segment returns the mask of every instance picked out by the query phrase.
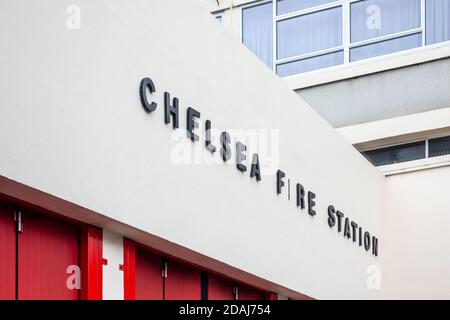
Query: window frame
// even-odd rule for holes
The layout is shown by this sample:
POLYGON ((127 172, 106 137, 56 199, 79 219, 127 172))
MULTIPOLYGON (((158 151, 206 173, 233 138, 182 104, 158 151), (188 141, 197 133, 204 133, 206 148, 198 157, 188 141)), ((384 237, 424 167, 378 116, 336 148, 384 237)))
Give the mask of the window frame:
MULTIPOLYGON (((239 38, 241 42, 242 44, 243 42, 243 25, 244 27, 243 18, 243 11, 250 8, 255 7, 269 3, 273 2, 273 0, 257 0, 240 6, 239 15, 239 29, 240 33, 239 38)), ((272 11, 272 15, 273 17, 273 13, 272 11)))
POLYGON ((429 139, 416 139, 418 140, 413 140, 405 142, 385 145, 381 147, 366 149, 368 150, 360 150, 361 155, 362 155, 371 163, 376 167, 383 167, 405 163, 424 160, 429 158, 428 153, 428 143, 429 139), (407 160, 399 162, 392 163, 384 165, 378 165, 378 166, 372 163, 364 154, 373 151, 378 151, 399 147, 399 148, 411 145, 418 144, 420 143, 423 144, 424 150, 424 157, 422 158, 417 159, 413 160, 407 160))
MULTIPOLYGON (((400 147, 406 145, 423 142, 425 147, 425 157, 420 159, 405 161, 386 165, 376 166, 374 167, 380 168, 394 166, 399 164, 419 162, 426 160, 435 159, 441 159, 450 157, 450 154, 441 155, 437 156, 430 156, 430 150, 429 146, 430 140, 433 140, 443 138, 449 138, 450 135, 446 134, 440 134, 436 135, 431 135, 425 138, 416 139, 400 142, 390 144, 386 144, 381 146, 367 148, 363 148, 358 150, 361 154, 361 155, 366 157, 362 154, 367 152, 381 150, 393 147, 400 147)), ((366 160, 371 162, 368 159, 366 160)))
POLYGON ((273 17, 274 17, 274 13, 273 11, 276 4, 276 0, 256 0, 254 1, 240 6, 239 15, 239 30, 240 34, 239 35, 240 42, 245 45, 244 43, 243 34, 244 36, 243 29, 244 24, 243 19, 243 10, 251 8, 270 3, 272 3, 272 70, 276 75, 276 69, 273 69, 275 60, 273 54, 275 53, 276 43, 274 43, 274 39, 277 39, 274 35, 275 30, 274 29, 275 23, 273 17))
POLYGON ((277 0, 262 0, 251 2, 240 6, 240 24, 239 28, 240 32, 240 39, 243 43, 243 10, 249 8, 272 2, 273 32, 273 37, 272 41, 273 49, 272 69, 277 75, 277 67, 284 64, 308 59, 338 52, 343 51, 344 60, 342 64, 332 66, 280 77, 283 78, 295 77, 301 75, 326 71, 335 70, 355 64, 369 62, 387 58, 393 56, 408 54, 417 50, 444 44, 450 44, 450 40, 427 45, 426 22, 426 0, 419 0, 420 12, 420 26, 416 28, 381 36, 355 42, 351 43, 351 5, 355 3, 366 1, 367 0, 336 0, 323 4, 309 8, 278 15, 277 12, 277 0), (278 59, 278 40, 277 23, 284 20, 337 7, 342 7, 342 44, 343 45, 281 59, 278 59), (377 55, 368 58, 355 61, 350 61, 350 50, 356 48, 413 35, 421 35, 421 45, 417 47, 381 55, 377 55))
POLYGON ((216 20, 221 24, 224 24, 224 11, 219 11, 221 12, 214 13, 213 15, 216 20), (220 21, 219 19, 220 17, 220 21))
POLYGON ((450 139, 450 136, 446 135, 448 136, 441 136, 427 139, 426 144, 427 158, 431 158, 448 157, 450 154, 450 149, 448 153, 441 155, 437 155, 431 156, 430 145, 430 141, 433 140, 446 139, 450 139))
POLYGON ((349 40, 348 45, 348 49, 349 53, 348 60, 345 60, 345 64, 347 64, 360 61, 364 61, 372 58, 388 56, 389 54, 379 55, 369 58, 359 60, 351 62, 350 50, 352 49, 391 40, 398 39, 408 36, 420 34, 422 38, 421 39, 421 46, 413 48, 404 50, 396 51, 390 54, 407 51, 419 48, 426 46, 426 23, 425 19, 426 15, 426 0, 419 0, 420 16, 420 23, 419 27, 411 29, 398 32, 392 33, 386 35, 358 41, 351 42, 351 8, 352 4, 360 2, 366 1, 368 0, 342 0, 348 2, 348 24, 349 22, 348 34, 349 40))
POLYGON ((343 40, 345 38, 344 19, 344 9, 342 5, 345 0, 340 0, 334 1, 317 6, 288 13, 280 15, 276 15, 277 9, 277 0, 273 0, 274 6, 273 10, 274 18, 274 40, 273 67, 276 72, 278 65, 289 63, 316 57, 341 51, 344 51, 344 63, 345 65, 346 57, 344 47, 345 45, 344 40, 342 41, 342 45, 303 54, 281 59, 278 59, 278 29, 277 27, 279 22, 282 21, 302 16, 340 7, 342 8, 341 23, 343 40))

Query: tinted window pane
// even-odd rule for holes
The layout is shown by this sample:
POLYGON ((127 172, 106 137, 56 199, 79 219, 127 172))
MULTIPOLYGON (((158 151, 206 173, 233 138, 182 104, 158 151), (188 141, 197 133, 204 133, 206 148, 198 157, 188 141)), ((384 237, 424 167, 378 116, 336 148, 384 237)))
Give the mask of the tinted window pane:
POLYGON ((278 42, 277 46, 278 58, 281 59, 321 50, 342 45, 342 19, 341 21, 342 12, 341 7, 339 7, 284 20, 277 22, 277 32, 278 42))
POLYGON ((344 62, 344 58, 343 51, 338 52, 319 56, 302 60, 283 64, 277 66, 277 74, 282 77, 288 76, 315 70, 329 67, 341 64, 344 62))
POLYGON ((334 1, 335 0, 278 0, 277 3, 277 14, 279 15, 288 13, 301 10, 306 9, 334 1))
POLYGON ((391 147, 375 150, 364 152, 362 153, 370 162, 376 166, 381 166, 404 162, 409 161, 421 159, 425 159, 425 141, 420 142, 391 147))
POLYGON ((426 0, 426 33, 427 37, 426 40, 427 44, 431 44, 445 41, 450 40, 450 0, 426 0))
POLYGON ((351 42, 360 41, 408 30, 420 27, 421 14, 420 11, 420 0, 369 0, 353 3, 351 6, 351 42))
POLYGON ((242 14, 242 35, 243 43, 263 61, 268 66, 272 69, 273 53, 273 44, 272 33, 273 25, 272 4, 270 3, 265 4, 243 9, 242 14))
POLYGON ((442 137, 444 138, 433 139, 429 140, 429 157, 434 157, 446 155, 450 154, 450 137, 442 137))
POLYGON ((352 62, 373 57, 383 55, 413 48, 420 47, 422 43, 422 37, 420 33, 412 35, 394 39, 376 43, 364 46, 354 48, 350 50, 350 61, 352 62))

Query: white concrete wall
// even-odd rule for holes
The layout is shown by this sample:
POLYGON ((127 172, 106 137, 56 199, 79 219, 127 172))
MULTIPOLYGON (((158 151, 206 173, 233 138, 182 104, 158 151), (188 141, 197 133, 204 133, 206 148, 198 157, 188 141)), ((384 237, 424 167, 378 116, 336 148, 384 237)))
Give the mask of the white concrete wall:
MULTIPOLYGON (((339 126, 354 123, 359 123, 339 128, 336 130, 360 150, 449 135, 450 121, 449 77, 447 72, 449 64, 450 46, 447 42, 336 67, 331 70, 321 70, 282 79, 334 125, 339 126)), ((449 155, 391 165, 380 169, 387 177, 389 209, 383 216, 383 231, 388 254, 383 256, 385 262, 382 269, 382 296, 388 298, 450 298, 450 236, 450 226, 448 222, 450 209, 450 199, 448 195, 450 176, 449 155)), ((225 11, 224 27, 234 34, 240 35, 240 5, 251 1, 221 1, 218 8, 215 1, 201 0, 212 13, 220 9, 225 11), (226 17, 239 17, 232 20, 226 17)))
POLYGON ((348 142, 354 145, 365 145, 376 148, 377 144, 386 145, 400 143, 407 141, 419 140, 425 138, 432 138, 435 136, 444 136, 449 134, 450 124, 450 108, 445 108, 426 112, 416 113, 410 115, 398 117, 339 128, 337 130, 341 135, 345 137, 348 142))
MULTIPOLYGON (((448 194, 450 187, 450 155, 395 164, 379 168, 387 177, 387 192, 389 209, 383 218, 384 240, 388 243, 384 257, 386 262, 382 274, 383 296, 390 299, 450 299, 450 198, 448 194)), ((341 128, 337 130, 350 142, 362 148, 375 148, 379 146, 449 135, 450 121, 448 108, 341 128)))
POLYGON ((384 254, 385 260, 389 262, 384 265, 382 285, 384 297, 391 299, 450 299, 450 202, 449 198, 450 182, 450 166, 445 167, 400 174, 387 177, 387 186, 389 205, 389 210, 384 218, 386 246, 384 254))
MULTIPOLYGON (((102 214, 120 223, 146 232, 298 292, 317 298, 376 298, 380 292, 367 290, 367 266, 382 263, 386 242, 380 237, 380 257, 375 258, 327 226, 327 208, 331 203, 376 236, 381 233, 380 214, 385 211, 384 177, 374 168, 305 103, 195 2, 182 0, 98 1, 0 1, 0 36, 1 40, 0 80, 0 175, 102 214), (173 130, 163 123, 163 91, 168 91, 180 98, 181 117, 179 126, 184 129, 186 107, 191 106, 202 112, 202 120, 211 119, 216 129, 280 129, 279 166, 293 182, 299 182, 317 194, 317 216, 313 218, 295 208, 294 197, 288 202, 285 189, 283 195, 276 197, 274 171, 257 183, 231 165, 177 165, 170 159, 177 142, 171 141, 173 130), (155 81, 157 92, 153 97, 159 104, 157 111, 146 115, 140 104, 138 91, 139 81, 149 75, 155 81), (70 30, 66 28, 67 6, 77 4, 81 10, 81 30, 70 30)), ((207 160, 218 159, 204 151, 203 143, 197 143, 192 148, 203 153, 207 160)), ((192 143, 183 137, 181 144, 190 148, 192 143)), ((117 298, 119 293, 113 292, 104 297, 117 298)))
MULTIPOLYGON (((297 93, 316 110, 331 124, 337 128, 375 121, 389 119, 439 109, 445 109, 450 107, 450 76, 450 59, 447 55, 447 58, 366 75, 298 90, 297 93)), ((450 55, 450 47, 447 42, 445 47, 450 55)), ((407 61, 411 54, 403 56, 403 60, 407 61)), ((422 51, 429 49, 423 47, 418 54, 422 51)))

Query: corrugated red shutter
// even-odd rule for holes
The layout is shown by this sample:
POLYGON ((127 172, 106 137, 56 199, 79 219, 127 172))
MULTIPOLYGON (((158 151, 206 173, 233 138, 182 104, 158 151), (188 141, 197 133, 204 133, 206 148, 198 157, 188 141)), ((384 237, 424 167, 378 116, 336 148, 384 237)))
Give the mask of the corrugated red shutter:
POLYGON ((135 298, 139 300, 163 300, 163 289, 162 266, 162 259, 157 256, 140 249, 136 247, 136 265, 135 270, 136 276, 135 289, 136 291, 135 298))
POLYGON ((247 287, 241 286, 239 286, 239 295, 238 300, 265 300, 266 296, 266 293, 262 291, 255 289, 247 287))
POLYGON ((82 278, 81 299, 86 300, 102 300, 103 266, 103 230, 89 225, 82 227, 81 234, 81 262, 82 278))
POLYGON ((79 228, 75 226, 41 215, 30 213, 22 213, 23 232, 19 234, 18 255, 18 270, 19 275, 18 288, 18 293, 19 299, 29 300, 42 299, 61 300, 59 299, 72 300, 78 299, 79 295, 79 291, 75 289, 70 290, 67 286, 67 280, 70 275, 66 273, 69 266, 79 266, 79 228))
POLYGON ((201 300, 201 275, 200 271, 178 263, 172 262, 168 262, 167 267, 167 278, 165 278, 165 296, 164 294, 166 300, 201 300))
POLYGON ((14 300, 16 297, 16 236, 15 225, 13 216, 14 212, 13 208, 6 205, 0 204, 0 300, 14 300))
POLYGON ((209 273, 208 280, 208 300, 234 300, 235 296, 233 290, 235 285, 230 281, 223 279, 209 273))
POLYGON ((124 256, 123 261, 125 262, 121 265, 121 269, 124 273, 124 300, 136 300, 136 250, 134 242, 124 239, 123 242, 123 248, 124 256))
POLYGON ((238 288, 238 300, 264 300, 270 298, 266 292, 241 285, 236 285, 232 280, 228 280, 208 273, 185 264, 165 259, 157 255, 129 240, 124 240, 124 265, 121 267, 124 272, 124 278, 125 300, 198 300, 202 299, 215 300, 234 300, 236 296, 234 288, 238 288))

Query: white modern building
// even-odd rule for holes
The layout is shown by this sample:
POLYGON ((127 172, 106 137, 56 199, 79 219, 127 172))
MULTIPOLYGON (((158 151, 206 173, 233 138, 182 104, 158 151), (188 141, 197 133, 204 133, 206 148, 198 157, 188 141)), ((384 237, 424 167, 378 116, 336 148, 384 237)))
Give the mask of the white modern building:
POLYGON ((77 0, 0 0, 0 283, 0 299, 389 299, 450 299, 450 3, 445 0, 284 0, 262 1, 234 0, 111 0, 99 1, 77 0))

